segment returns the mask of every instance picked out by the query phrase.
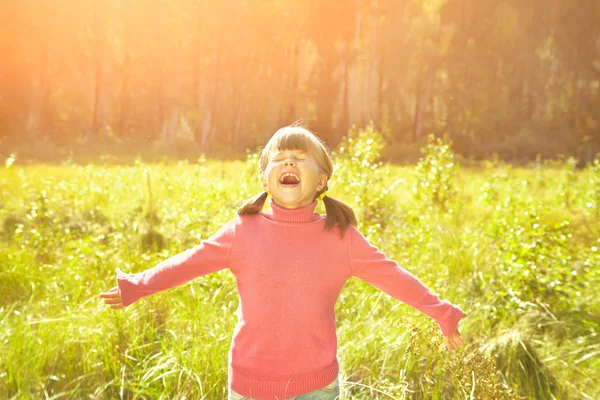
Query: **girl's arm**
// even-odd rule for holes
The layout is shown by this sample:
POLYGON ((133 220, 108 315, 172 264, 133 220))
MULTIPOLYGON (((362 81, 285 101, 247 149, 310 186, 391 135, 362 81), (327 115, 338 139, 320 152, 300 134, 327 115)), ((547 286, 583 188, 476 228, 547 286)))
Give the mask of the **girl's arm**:
POLYGON ((446 300, 443 301, 412 274, 400 266, 394 261, 387 258, 385 254, 372 245, 356 228, 348 226, 349 240, 349 258, 352 275, 357 277, 369 283, 399 300, 429 316, 437 322, 445 338, 454 338, 459 335, 457 326, 459 321, 466 315, 463 311, 446 300))
POLYGON ((236 218, 226 224, 210 237, 194 247, 163 261, 154 267, 135 274, 127 274, 117 268, 117 280, 120 303, 124 308, 143 297, 180 285, 197 277, 221 270, 229 267, 229 258, 233 247, 236 218))

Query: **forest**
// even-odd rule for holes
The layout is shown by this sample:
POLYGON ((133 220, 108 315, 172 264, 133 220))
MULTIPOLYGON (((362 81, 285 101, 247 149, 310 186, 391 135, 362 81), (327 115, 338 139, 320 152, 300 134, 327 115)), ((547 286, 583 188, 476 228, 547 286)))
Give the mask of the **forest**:
MULTIPOLYGON (((240 301, 234 275, 225 269, 149 297, 120 311, 102 305, 98 295, 116 284, 116 267, 127 273, 138 273, 201 243, 227 222, 247 199, 262 193, 258 173, 260 149, 279 128, 297 123, 324 139, 336 168, 326 195, 344 202, 355 211, 359 229, 371 243, 445 299, 462 307, 469 316, 459 324, 465 347, 449 353, 435 322, 360 279, 348 279, 335 306, 342 398, 347 400, 400 399, 564 400, 600 398, 600 66, 600 0, 352 0, 333 2, 310 0, 106 0, 25 0, 0 2, 0 210, 0 399, 225 399, 228 393, 227 353, 236 324, 235 311, 240 301)), ((327 208, 319 201, 316 211, 324 215, 327 208)))
POLYGON ((590 163, 600 148, 600 4, 597 0, 503 1, 459 0, 352 0, 341 2, 270 0, 255 1, 157 0, 101 1, 38 0, 5 3, 0 7, 5 23, 0 24, 0 137, 3 157, 15 149, 31 150, 32 145, 68 147, 81 142, 89 143, 144 145, 159 142, 185 151, 217 157, 244 155, 245 149, 262 145, 275 130, 302 118, 333 149, 353 126, 365 127, 371 120, 387 141, 383 156, 394 161, 415 160, 419 147, 425 144, 427 134, 448 134, 455 143, 455 151, 466 158, 483 159, 494 156, 513 161, 569 155, 590 163))

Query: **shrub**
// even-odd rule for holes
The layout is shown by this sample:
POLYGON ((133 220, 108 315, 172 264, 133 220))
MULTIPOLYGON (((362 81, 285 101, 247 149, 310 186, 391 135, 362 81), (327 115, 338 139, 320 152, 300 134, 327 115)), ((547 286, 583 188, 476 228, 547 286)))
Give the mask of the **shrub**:
POLYGON ((416 167, 417 181, 416 185, 413 191, 417 199, 426 204, 431 205, 445 211, 449 210, 450 203, 455 197, 457 193, 453 183, 458 166, 454 161, 454 154, 452 150, 452 140, 447 136, 437 139, 432 135, 428 135, 428 145, 421 150, 423 156, 419 161, 416 167))
POLYGON ((374 129, 372 122, 363 130, 358 130, 355 126, 349 130, 348 136, 344 137, 332 154, 335 164, 333 184, 334 182, 335 188, 332 192, 334 197, 341 193, 344 197, 354 200, 352 206, 356 207, 357 215, 361 229, 369 233, 381 232, 386 226, 389 219, 396 211, 395 197, 391 194, 395 186, 403 179, 399 179, 388 185, 388 178, 391 172, 389 166, 379 161, 384 142, 380 133, 374 129))

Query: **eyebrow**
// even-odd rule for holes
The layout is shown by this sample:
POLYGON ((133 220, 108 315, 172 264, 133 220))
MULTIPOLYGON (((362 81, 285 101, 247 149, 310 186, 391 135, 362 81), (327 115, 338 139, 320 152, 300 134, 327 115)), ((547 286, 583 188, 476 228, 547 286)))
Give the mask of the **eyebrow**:
POLYGON ((293 149, 295 150, 278 150, 278 152, 276 153, 274 153, 273 157, 275 157, 279 156, 285 151, 292 151, 294 153, 299 154, 297 153, 303 154, 307 154, 307 152, 303 150, 293 149))

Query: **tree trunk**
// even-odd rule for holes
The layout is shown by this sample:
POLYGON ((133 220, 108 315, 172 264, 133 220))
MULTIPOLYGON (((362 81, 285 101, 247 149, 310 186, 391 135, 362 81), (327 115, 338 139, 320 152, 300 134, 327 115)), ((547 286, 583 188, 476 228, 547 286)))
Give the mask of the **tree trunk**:
POLYGON ((421 118, 421 104, 422 96, 421 89, 422 91, 423 71, 423 67, 421 67, 418 75, 415 93, 415 104, 414 115, 413 132, 413 136, 410 141, 414 143, 420 137, 422 125, 421 118))
POLYGON ((350 57, 347 51, 345 58, 343 62, 343 95, 342 104, 340 125, 340 129, 342 129, 345 135, 350 127, 349 96, 349 69, 350 57))
POLYGON ((131 56, 127 49, 127 41, 124 41, 125 51, 125 58, 123 67, 122 76, 120 98, 120 105, 118 126, 117 131, 118 129, 117 135, 122 138, 128 137, 130 136, 126 126, 126 121, 128 117, 129 107, 129 85, 131 62, 131 56))
POLYGON ((212 124, 209 134, 207 146, 210 150, 214 143, 214 138, 220 126, 219 113, 219 96, 221 73, 221 43, 219 42, 217 47, 217 51, 215 63, 215 70, 214 77, 215 81, 213 93, 212 98, 211 110, 212 120, 212 124))
POLYGON ((334 146, 337 142, 338 137, 332 124, 332 117, 340 87, 339 83, 335 81, 332 74, 337 62, 336 51, 332 43, 323 43, 318 50, 320 58, 318 69, 318 81, 316 87, 316 97, 314 100, 316 104, 316 120, 315 127, 317 132, 329 145, 334 146))
POLYGON ((380 56, 378 63, 378 72, 377 95, 377 108, 376 112, 377 118, 377 125, 380 130, 382 126, 383 108, 384 99, 383 98, 383 61, 380 56))
POLYGON ((175 140, 177 136, 178 127, 179 123, 179 108, 175 105, 169 105, 166 113, 166 117, 163 125, 162 134, 162 139, 167 143, 172 144, 175 140))
POLYGON ((195 117, 193 121, 193 134, 195 143, 200 143, 202 135, 201 133, 202 125, 202 117, 201 119, 202 111, 201 107, 202 103, 201 96, 202 96, 201 75, 201 55, 200 46, 197 42, 197 50, 195 58, 195 68, 193 88, 194 88, 193 104, 193 108, 195 111, 195 117))
POLYGON ((46 103, 49 84, 48 57, 49 57, 47 48, 42 48, 40 54, 40 74, 38 82, 33 91, 28 114, 25 132, 26 140, 30 142, 37 139, 41 125, 42 113, 46 103))
POLYGON ((162 73, 158 79, 158 84, 156 88, 156 106, 157 111, 156 118, 154 122, 155 123, 152 136, 152 139, 156 137, 160 134, 164 121, 164 97, 163 78, 162 73))
POLYGON ((298 80, 298 70, 299 50, 300 44, 297 42, 292 45, 290 57, 290 61, 288 65, 288 73, 291 77, 288 92, 288 107, 287 107, 285 120, 289 121, 293 120, 296 116, 296 108, 298 80))
POLYGON ((100 120, 99 109, 101 90, 102 68, 102 60, 100 55, 96 56, 94 80, 94 99, 92 117, 92 121, 89 136, 97 140, 100 124, 100 120))
POLYGON ((201 151, 205 152, 210 149, 216 130, 216 125, 215 121, 217 113, 220 73, 220 62, 221 57, 220 52, 220 41, 217 45, 217 50, 214 62, 213 75, 213 89, 210 103, 207 110, 204 113, 202 124, 201 138, 200 143, 201 151))
POLYGON ((194 91, 192 107, 195 113, 192 125, 193 136, 195 143, 200 144, 203 140, 203 107, 206 102, 202 99, 206 98, 202 92, 203 82, 203 72, 202 59, 204 55, 203 50, 206 52, 206 48, 202 46, 205 42, 203 38, 207 35, 205 17, 207 5, 206 0, 201 3, 198 2, 196 18, 198 22, 196 26, 195 56, 194 59, 194 72, 193 89, 194 91))
POLYGON ((94 36, 92 54, 95 54, 94 71, 94 94, 92 114, 89 128, 86 136, 95 139, 99 138, 101 129, 104 125, 104 120, 101 109, 102 99, 102 87, 104 68, 103 62, 107 48, 107 44, 105 38, 107 28, 108 16, 108 9, 102 4, 93 15, 92 28, 92 32, 94 36))

